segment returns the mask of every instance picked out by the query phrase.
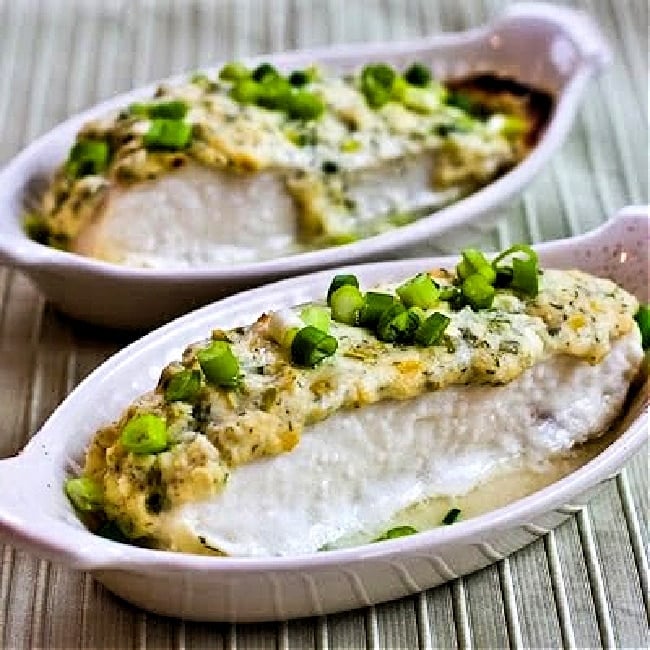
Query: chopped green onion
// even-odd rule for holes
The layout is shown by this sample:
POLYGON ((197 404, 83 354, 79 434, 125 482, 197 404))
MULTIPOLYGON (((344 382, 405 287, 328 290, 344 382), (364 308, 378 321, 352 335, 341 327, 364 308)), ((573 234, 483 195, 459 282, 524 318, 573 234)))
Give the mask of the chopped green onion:
POLYGON ((431 72, 427 67, 417 61, 411 65, 404 73, 404 78, 410 85, 422 87, 427 86, 431 80, 431 72))
POLYGON ((29 238, 41 244, 47 244, 50 234, 50 230, 46 220, 43 216, 37 214, 29 213, 24 216, 23 226, 26 233, 29 238))
POLYGON ((497 286, 507 286, 528 296, 535 297, 539 292, 538 257, 534 250, 529 246, 522 244, 517 244, 500 253, 492 262, 492 266, 497 272, 497 286), (509 267, 499 263, 511 256, 513 266, 509 267), (523 258, 515 256, 522 253, 523 258))
POLYGON ((302 309, 300 316, 303 321, 307 324, 317 328, 327 333, 329 330, 331 322, 331 314, 329 309, 315 305, 308 305, 302 309))
POLYGON ((378 542, 416 534, 418 531, 414 527, 407 525, 402 526, 398 526, 390 529, 380 536, 373 540, 373 542, 378 542))
POLYGON ((397 288, 396 292, 403 304, 407 307, 416 306, 425 309, 431 308, 436 305, 439 299, 439 292, 437 286, 429 275, 425 273, 420 273, 397 288))
POLYGON ((374 327, 378 322, 382 314, 395 303, 395 298, 393 295, 379 292, 367 292, 364 298, 364 302, 359 312, 359 324, 368 327, 374 327))
POLYGON ((513 271, 511 267, 499 267, 497 270, 494 286, 498 288, 505 288, 509 287, 512 281, 513 277, 513 271))
POLYGON ((181 401, 192 402, 197 396, 201 387, 201 372, 198 370, 192 370, 186 369, 173 375, 167 384, 164 394, 166 402, 181 401))
POLYGON ((353 153, 357 151, 362 147, 361 142, 352 138, 348 138, 341 143, 340 148, 341 152, 346 153, 353 153))
POLYGON ((521 260, 515 257, 512 262, 512 268, 513 274, 510 286, 512 289, 520 292, 530 297, 536 297, 539 291, 539 280, 537 263, 533 260, 521 260))
POLYGON ((169 100, 169 101, 149 103, 134 103, 129 106, 129 112, 134 115, 152 118, 160 118, 176 120, 182 120, 188 112, 188 106, 183 100, 169 100))
POLYGON ((511 257, 518 253, 522 253, 525 257, 525 259, 528 259, 538 262, 538 257, 535 251, 530 246, 523 244, 515 244, 498 255, 492 262, 493 267, 498 270, 500 262, 509 257, 511 257))
POLYGON ((439 300, 444 301, 451 301, 455 298, 461 293, 459 289, 454 286, 449 285, 447 286, 443 286, 439 288, 439 300))
POLYGON ((71 150, 67 161, 65 167, 67 175, 72 178, 79 178, 90 175, 98 175, 105 171, 108 165, 109 153, 109 146, 106 141, 100 140, 85 139, 77 141, 71 150))
POLYGON ((288 95, 288 106, 285 108, 290 119, 310 120, 317 119, 325 111, 325 105, 322 99, 317 95, 313 93, 305 91, 299 91, 288 95))
POLYGON ((466 278, 463 282, 461 288, 462 293, 465 300, 472 308, 476 310, 489 308, 492 304, 495 293, 494 287, 487 281, 483 275, 476 273, 466 278))
POLYGON ((450 318, 438 312, 433 312, 425 321, 421 323, 415 333, 415 342, 427 346, 434 345, 440 342, 443 334, 450 321, 450 318))
POLYGON ((96 481, 88 477, 79 477, 66 480, 64 487, 67 496, 78 511, 87 512, 101 510, 103 502, 103 490, 101 485, 96 481))
POLYGON ((453 106, 467 113, 472 114, 475 109, 475 104, 467 94, 458 91, 456 92, 450 92, 447 97, 446 102, 448 105, 453 106))
POLYGON ((342 286, 346 285, 350 285, 358 288, 359 284, 358 280, 355 275, 347 274, 339 274, 335 275, 329 287, 327 294, 327 304, 330 305, 331 303, 331 297, 334 292, 342 286))
POLYGON ((476 249, 469 248, 462 251, 462 260, 458 265, 456 270, 459 277, 463 280, 476 272, 483 275, 488 283, 493 284, 496 279, 496 271, 488 261, 482 252, 476 249))
POLYGON ((528 123, 524 118, 510 115, 503 115, 503 122, 501 126, 501 134, 508 138, 516 137, 526 133, 528 129, 528 123))
POLYGON ((464 307, 465 303, 461 288, 453 285, 449 285, 440 287, 440 301, 448 302, 451 309, 458 311, 464 307))
POLYGON ((282 335, 280 343, 283 348, 290 350, 294 339, 296 335, 300 329, 299 327, 291 327, 284 331, 283 335, 282 335))
POLYGON ((458 508, 452 508, 447 512, 442 521, 443 525, 450 525, 456 522, 461 514, 461 510, 458 508))
POLYGON ((362 70, 360 84, 361 90, 365 97, 368 104, 373 108, 379 108, 391 100, 394 85, 397 76, 394 70, 389 66, 385 64, 372 64, 367 66, 362 70))
POLYGON ((259 65, 252 73, 252 77, 254 81, 261 82, 266 82, 270 80, 274 80, 282 77, 277 70, 270 64, 265 62, 259 65))
POLYGON ((238 79, 230 91, 230 96, 236 101, 242 104, 253 104, 257 102, 260 94, 260 84, 249 78, 238 79))
POLYGON ((186 115, 188 111, 188 106, 184 101, 178 100, 170 100, 170 101, 155 103, 149 105, 148 113, 151 118, 164 118, 176 120, 182 120, 186 115))
POLYGON ((289 75, 288 80, 291 85, 297 87, 301 87, 307 84, 311 81, 309 74, 303 70, 295 70, 289 75))
POLYGON ((313 367, 317 365, 324 359, 334 354, 338 346, 338 342, 336 338, 311 325, 307 325, 296 333, 291 344, 291 354, 292 362, 300 366, 309 367, 313 367))
POLYGON ((192 132, 192 125, 180 120, 161 118, 152 120, 149 130, 144 136, 143 141, 147 149, 154 150, 179 150, 184 148, 190 143, 192 132))
POLYGON ((635 316, 635 319, 638 325, 642 339, 642 348, 647 349, 650 345, 650 305, 646 304, 640 306, 635 316))
POLYGON ((219 74, 219 78, 226 81, 238 81, 250 77, 250 71, 242 62, 229 62, 222 67, 219 74))
POLYGON ((205 376, 207 381, 215 385, 231 388, 238 386, 240 369, 238 360, 232 351, 230 344, 227 341, 213 341, 207 348, 197 351, 197 358, 205 376))
POLYGON ((377 325, 377 329, 376 334, 378 339, 388 342, 408 343, 412 342, 415 333, 421 322, 421 318, 416 308, 407 309, 401 304, 396 302, 382 314, 377 325))
POLYGON ((408 86, 401 92, 400 100, 404 106, 414 111, 426 114, 434 112, 441 106, 442 100, 442 96, 438 89, 428 88, 423 88, 412 86, 408 86))
POLYGON ((292 91, 292 87, 284 78, 280 77, 267 76, 263 81, 258 84, 258 93, 256 101, 257 105, 270 110, 280 110, 287 111, 290 106, 292 91))
POLYGON ((148 104, 140 102, 136 102, 129 105, 128 109, 128 113, 135 116, 148 117, 148 104))
POLYGON ((364 303, 364 299, 362 294, 358 288, 350 284, 345 284, 332 293, 330 300, 332 313, 332 318, 336 321, 350 325, 355 325, 358 321, 359 313, 364 303))
POLYGON ((146 414, 137 415, 130 419, 123 428, 120 436, 120 440, 125 449, 130 452, 137 454, 151 454, 158 453, 166 449, 168 443, 166 423, 164 418, 153 414, 145 413, 146 414))

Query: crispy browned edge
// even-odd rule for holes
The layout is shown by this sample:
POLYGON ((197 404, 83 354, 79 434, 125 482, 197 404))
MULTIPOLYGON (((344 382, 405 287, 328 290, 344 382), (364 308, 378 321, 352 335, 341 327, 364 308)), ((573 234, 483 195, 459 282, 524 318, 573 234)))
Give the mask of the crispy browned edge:
POLYGON ((451 90, 456 92, 461 91, 482 106, 495 111, 506 108, 511 110, 516 106, 520 107, 525 118, 530 121, 531 127, 526 135, 525 144, 528 150, 532 149, 540 139, 552 115, 555 104, 555 99, 551 93, 533 87, 506 76, 502 76, 495 73, 481 73, 465 77, 447 80, 445 84, 451 90))

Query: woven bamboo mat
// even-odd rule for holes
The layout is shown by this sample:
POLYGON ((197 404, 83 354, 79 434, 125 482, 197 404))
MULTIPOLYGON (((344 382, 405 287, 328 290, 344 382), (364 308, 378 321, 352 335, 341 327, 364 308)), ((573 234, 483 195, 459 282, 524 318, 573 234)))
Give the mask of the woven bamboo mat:
MULTIPOLYGON (((87 575, 45 562, 9 546, 0 546, 0 646, 8 648, 320 648, 445 648, 648 647, 647 456, 643 453, 607 484, 590 506, 555 531, 506 560, 467 577, 407 599, 340 615, 275 624, 231 625, 184 623, 147 614, 113 597, 87 575)), ((113 94, 169 74, 248 54, 328 43, 412 37, 479 24, 506 4, 500 0, 132 0, 0 0, 0 164, 66 116, 113 94)), ((500 224, 476 243, 496 249, 516 240, 537 242, 590 230, 623 204, 648 202, 647 74, 648 8, 646 0, 578 0, 569 3, 593 13, 612 44, 616 61, 590 88, 569 140, 550 165, 521 197, 508 204, 500 224)), ((128 336, 99 331, 58 316, 21 274, 0 267, 0 457, 15 454, 63 398, 88 372, 130 340, 128 336)), ((416 252, 431 253, 450 246, 424 242, 416 252)))

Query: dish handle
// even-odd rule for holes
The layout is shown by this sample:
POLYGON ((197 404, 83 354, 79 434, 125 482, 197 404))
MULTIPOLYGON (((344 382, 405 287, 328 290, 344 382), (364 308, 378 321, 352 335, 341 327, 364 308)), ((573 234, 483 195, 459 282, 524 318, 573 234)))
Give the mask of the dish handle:
POLYGON ((527 29, 534 30, 540 23, 550 23, 556 26, 569 37, 579 51, 584 60, 591 65, 598 72, 611 62, 612 58, 611 50, 602 31, 592 17, 584 11, 542 2, 519 2, 508 5, 497 19, 497 24, 503 25, 512 21, 523 25, 527 25, 527 29))
POLYGON ((74 568, 88 570, 119 565, 123 558, 123 551, 120 545, 88 533, 65 506, 60 485, 54 480, 48 483, 47 470, 40 466, 34 455, 23 452, 16 456, 0 460, 0 540, 21 548, 38 556, 56 562, 62 562, 74 568), (57 503, 61 495, 61 506, 57 503))

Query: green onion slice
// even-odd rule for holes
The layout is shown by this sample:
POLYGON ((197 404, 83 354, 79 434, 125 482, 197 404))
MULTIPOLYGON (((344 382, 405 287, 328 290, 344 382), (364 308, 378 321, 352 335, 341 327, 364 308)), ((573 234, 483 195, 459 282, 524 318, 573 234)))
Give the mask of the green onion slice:
POLYGON ((219 78, 225 81, 237 81, 250 77, 250 70, 241 62, 229 62, 222 67, 219 73, 219 78))
POLYGON ((445 525, 450 525, 456 522, 461 514, 461 510, 458 508, 451 508, 446 514, 441 522, 445 525))
POLYGON ((429 346, 439 343, 451 319, 440 312, 435 312, 421 323, 415 333, 415 341, 422 345, 429 346))
POLYGON ((640 306, 635 316, 635 319, 638 325, 642 339, 642 345, 645 350, 650 346, 650 305, 646 304, 640 306))
POLYGON ((431 81, 431 72, 426 66, 418 62, 411 65, 404 73, 404 78, 409 84, 420 87, 426 87, 431 81))
POLYGON ((418 532, 414 527, 407 525, 399 526, 390 529, 380 536, 373 540, 373 542, 377 542, 412 535, 418 532))
POLYGON ((382 314, 377 325, 376 336, 381 340, 387 342, 409 343, 413 341, 414 334, 420 324, 421 318, 416 308, 406 309, 401 303, 395 303, 382 314))
POLYGON ((325 307, 314 305, 308 305, 302 309, 300 316, 304 323, 315 327, 327 333, 329 332, 331 321, 331 311, 325 307))
POLYGON ((531 297, 535 297, 539 292, 538 256, 532 248, 524 244, 518 244, 509 248, 497 256, 491 263, 496 272, 499 285, 503 286, 507 281, 508 275, 512 275, 509 284, 510 288, 531 297), (500 263, 508 258, 512 258, 512 266, 508 267, 500 263))
POLYGON ((77 510, 84 512, 88 512, 101 510, 103 502, 103 490, 101 485, 96 481, 88 477, 79 477, 66 480, 64 487, 67 496, 77 510))
POLYGON ((334 276, 329 287, 327 294, 327 304, 330 305, 331 301, 331 296, 336 290, 342 286, 346 285, 350 285, 358 288, 359 284, 358 280, 355 275, 347 274, 340 274, 334 276))
POLYGON ((279 77, 267 76, 262 82, 258 83, 258 88, 256 102, 257 105, 270 110, 280 110, 287 111, 289 110, 292 97, 292 88, 286 79, 279 77))
POLYGON ((307 121, 316 119, 321 116, 325 109, 325 105, 322 99, 317 95, 313 93, 305 91, 298 91, 288 95, 286 111, 289 118, 303 120, 307 121))
POLYGON ((523 244, 516 244, 507 249, 494 258, 491 265, 497 270, 501 266, 499 263, 508 258, 513 257, 518 253, 523 254, 524 258, 538 263, 538 257, 535 251, 530 246, 523 244))
POLYGON ((317 365, 326 358, 331 356, 336 352, 338 345, 337 339, 318 328, 310 325, 307 325, 296 333, 291 344, 291 359, 294 364, 305 367, 313 367, 317 365))
POLYGON ((79 178, 90 175, 97 175, 103 173, 107 167, 110 152, 108 142, 101 140, 97 140, 86 139, 77 141, 71 150, 65 166, 66 172, 70 178, 79 178))
POLYGON ((492 304, 495 293, 494 287, 487 281, 483 275, 476 273, 466 278, 463 282, 461 288, 462 293, 465 300, 472 308, 476 310, 489 308, 492 304))
POLYGON ((460 278, 464 279, 475 273, 478 273, 484 276, 488 283, 494 284, 496 277, 496 270, 488 261, 482 252, 476 249, 469 248, 462 251, 462 260, 457 267, 457 273, 460 278))
POLYGON ((197 358, 205 376, 207 381, 215 385, 230 388, 234 388, 239 384, 240 374, 240 370, 239 361, 232 351, 230 344, 225 341, 218 340, 213 342, 207 347, 197 352, 197 358))
POLYGON ((307 71, 301 70, 295 70, 289 75, 288 80, 291 85, 297 87, 301 87, 309 83, 311 80, 310 76, 307 71))
POLYGON ((188 106, 183 100, 171 100, 167 101, 156 102, 147 104, 139 103, 134 103, 129 106, 129 112, 134 115, 138 115, 151 118, 157 118, 177 120, 182 120, 188 112, 188 106))
POLYGON ((147 149, 154 150, 177 150, 184 149, 190 143, 192 132, 192 125, 181 120, 162 118, 157 118, 152 120, 149 130, 143 137, 143 141, 147 149))
POLYGON ((25 232, 30 239, 42 244, 47 244, 49 239, 50 231, 49 225, 44 217, 38 214, 29 213, 24 216, 23 225, 25 232))
POLYGON ((251 76, 255 81, 260 82, 267 82, 276 79, 281 78, 281 76, 277 70, 269 63, 266 62, 261 64, 253 71, 251 76))
POLYGON ((164 418, 153 414, 142 414, 135 416, 129 420, 123 428, 120 436, 120 440, 125 449, 130 452, 137 454, 153 454, 166 450, 168 442, 166 422, 164 418))
POLYGON ((395 298, 393 295, 379 292, 367 292, 364 298, 364 302, 359 312, 359 324, 368 327, 374 327, 378 323, 381 316, 385 311, 395 303, 395 298))
POLYGON ((360 88, 365 97, 368 104, 373 108, 379 108, 390 101, 397 76, 394 70, 386 64, 369 64, 362 70, 360 82, 360 88))
POLYGON ((420 273, 397 288, 396 292, 406 307, 416 306, 426 310, 436 305, 439 299, 439 293, 438 288, 431 277, 425 273, 420 273))
POLYGON ((350 284, 346 284, 335 290, 330 299, 332 317, 335 321, 350 325, 355 325, 358 321, 359 313, 364 303, 364 297, 358 288, 350 284))
POLYGON ((512 267, 513 275, 510 287, 514 290, 518 291, 530 297, 534 297, 538 295, 539 289, 539 279, 537 263, 533 260, 521 260, 515 257, 512 262, 512 267))
POLYGON ((230 91, 230 96, 236 101, 242 104, 252 104, 256 103, 260 94, 260 84, 249 78, 243 78, 236 81, 230 91))
POLYGON ((164 395, 167 402, 180 401, 192 402, 198 396, 201 386, 201 371, 186 369, 173 375, 167 384, 164 395))
POLYGON ((449 285, 450 286, 443 286, 439 288, 439 300, 444 301, 451 301, 459 295, 461 291, 457 287, 449 285))

